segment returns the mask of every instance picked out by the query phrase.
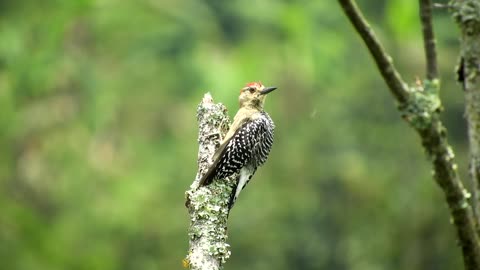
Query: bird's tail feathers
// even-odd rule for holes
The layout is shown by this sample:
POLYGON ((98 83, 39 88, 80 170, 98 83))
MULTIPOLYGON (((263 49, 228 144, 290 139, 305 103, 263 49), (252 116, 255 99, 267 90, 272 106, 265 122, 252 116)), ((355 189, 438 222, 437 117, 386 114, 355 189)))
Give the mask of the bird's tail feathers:
POLYGON ((215 169, 213 166, 211 166, 208 171, 204 174, 200 180, 199 185, 199 187, 204 186, 205 186, 209 185, 212 181, 214 177, 214 173, 215 169))

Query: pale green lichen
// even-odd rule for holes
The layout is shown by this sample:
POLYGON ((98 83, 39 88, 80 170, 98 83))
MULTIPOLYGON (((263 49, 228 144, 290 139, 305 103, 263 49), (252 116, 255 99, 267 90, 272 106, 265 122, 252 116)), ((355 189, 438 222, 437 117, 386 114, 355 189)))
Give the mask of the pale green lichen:
MULTIPOLYGON (((480 14, 480 3, 475 0, 466 0, 464 1, 450 1, 450 6, 452 11, 452 15, 456 22, 460 24, 463 24, 471 22, 479 22, 480 14)), ((475 29, 470 29, 473 30, 475 29)))
POLYGON ((186 193, 187 198, 187 206, 189 210, 191 222, 189 231, 190 249, 186 259, 189 263, 188 266, 192 269, 220 269, 230 256, 230 246, 227 242, 227 222, 229 211, 228 205, 231 192, 235 186, 234 177, 227 179, 215 181, 208 186, 198 187, 198 182, 201 176, 207 171, 214 153, 219 144, 220 140, 228 130, 230 121, 226 112, 226 108, 221 104, 214 104, 211 96, 207 94, 198 108, 197 113, 197 118, 199 125, 199 149, 198 160, 199 168, 196 179, 186 193))
POLYGON ((470 205, 469 201, 471 197, 470 191, 469 193, 464 187, 462 190, 462 193, 463 197, 458 201, 457 205, 456 205, 458 209, 465 209, 469 207, 470 207, 470 205))
POLYGON ((442 107, 439 97, 440 82, 436 78, 435 80, 426 80, 421 84, 419 83, 409 88, 407 101, 399 106, 402 116, 406 121, 416 129, 421 130, 428 128, 431 124, 433 119, 438 113, 442 107))

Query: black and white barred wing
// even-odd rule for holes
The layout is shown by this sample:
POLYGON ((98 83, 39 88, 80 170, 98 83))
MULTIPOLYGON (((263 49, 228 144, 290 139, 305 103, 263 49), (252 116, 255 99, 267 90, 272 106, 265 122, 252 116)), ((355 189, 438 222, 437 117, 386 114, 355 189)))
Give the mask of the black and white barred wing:
POLYGON ((205 174, 200 181, 200 186, 209 184, 216 179, 223 179, 231 175, 240 171, 240 169, 252 161, 254 154, 265 152, 261 146, 264 145, 259 141, 264 137, 263 133, 267 130, 266 123, 263 118, 263 117, 252 121, 248 121, 243 124, 230 139, 222 144, 215 155, 216 159, 205 174))
POLYGON ((253 148, 252 157, 252 165, 256 168, 264 164, 267 159, 273 144, 274 130, 274 126, 273 122, 268 115, 269 114, 264 113, 264 115, 259 120, 258 131, 257 135, 258 140, 256 140, 253 148))

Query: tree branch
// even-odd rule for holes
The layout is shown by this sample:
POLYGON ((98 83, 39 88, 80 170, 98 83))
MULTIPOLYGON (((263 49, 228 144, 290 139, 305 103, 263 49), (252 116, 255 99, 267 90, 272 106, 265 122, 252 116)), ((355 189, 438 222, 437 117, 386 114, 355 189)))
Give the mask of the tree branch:
POLYGON ((397 100, 401 103, 407 102, 408 97, 408 86, 403 81, 400 75, 396 70, 393 64, 392 59, 386 52, 361 12, 354 1, 348 0, 338 0, 348 18, 364 41, 371 54, 374 59, 379 70, 390 90, 397 100))
POLYGON ((191 221, 189 229, 189 253, 183 262, 185 267, 196 270, 219 270, 230 256, 230 248, 227 242, 227 222, 229 211, 228 205, 232 189, 234 188, 236 175, 222 181, 215 181, 209 185, 204 187, 198 187, 200 178, 208 169, 212 157, 216 149, 219 145, 220 137, 224 136, 228 130, 229 124, 229 120, 225 106, 221 104, 214 104, 211 95, 207 92, 197 109, 197 118, 199 126, 199 133, 198 140, 199 144, 198 161, 198 171, 195 179, 190 188, 186 193, 187 200, 186 205, 189 212, 191 221))
POLYGON ((480 171, 480 80, 479 76, 480 58, 480 1, 465 0, 463 1, 453 1, 451 7, 453 17, 461 30, 460 57, 461 60, 458 69, 459 80, 464 88, 466 107, 465 115, 468 123, 468 131, 470 155, 470 178, 472 185, 473 196, 472 201, 473 206, 476 217, 477 230, 480 231, 480 171))
POLYGON ((433 30, 432 19, 432 5, 431 0, 419 0, 420 11, 420 15, 422 27, 425 53, 426 57, 426 76, 428 80, 432 80, 438 77, 437 65, 436 52, 436 42, 433 30))
MULTIPOLYGON (((379 69, 390 90, 399 103, 399 109, 403 117, 417 132, 420 136, 423 146, 431 160, 433 166, 434 178, 444 193, 456 230, 462 251, 465 269, 470 270, 476 270, 480 269, 479 239, 475 229, 475 224, 469 200, 470 195, 463 186, 457 171, 457 166, 454 160, 453 151, 447 140, 445 128, 440 120, 439 113, 442 108, 438 93, 440 85, 436 77, 436 68, 427 67, 429 79, 410 88, 404 83, 375 35, 353 0, 338 0, 345 13, 367 46, 376 62, 379 69)), ((427 42, 426 47, 428 64, 437 67, 432 60, 434 56, 434 43, 430 43, 433 38, 433 31, 429 25, 430 32, 425 38, 427 42)), ((422 18, 422 23, 426 23, 429 16, 422 18)))

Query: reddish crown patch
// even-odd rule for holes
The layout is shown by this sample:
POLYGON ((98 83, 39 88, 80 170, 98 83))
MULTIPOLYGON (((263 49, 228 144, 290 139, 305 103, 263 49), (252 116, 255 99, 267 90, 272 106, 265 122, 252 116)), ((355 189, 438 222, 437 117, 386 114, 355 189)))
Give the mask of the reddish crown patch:
POLYGON ((261 88, 262 84, 261 82, 250 82, 249 84, 248 82, 246 86, 249 87, 261 88))

